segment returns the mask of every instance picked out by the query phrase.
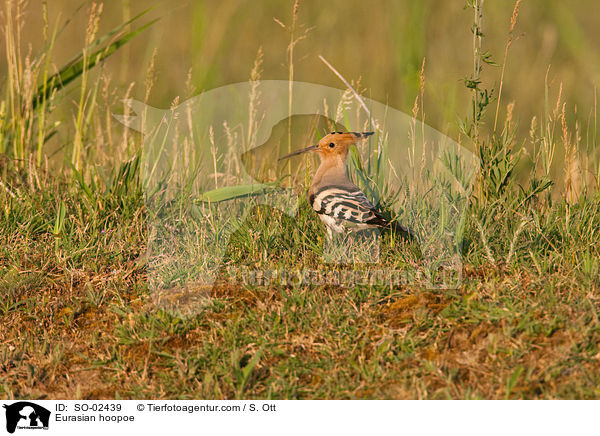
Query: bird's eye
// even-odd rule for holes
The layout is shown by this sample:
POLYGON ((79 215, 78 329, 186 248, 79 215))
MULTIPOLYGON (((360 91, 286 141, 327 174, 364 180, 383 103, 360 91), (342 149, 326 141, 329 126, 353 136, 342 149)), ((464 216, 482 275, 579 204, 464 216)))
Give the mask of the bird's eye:
POLYGON ((329 144, 330 149, 331 148, 334 148, 335 146, 335 145, 333 142, 329 144))

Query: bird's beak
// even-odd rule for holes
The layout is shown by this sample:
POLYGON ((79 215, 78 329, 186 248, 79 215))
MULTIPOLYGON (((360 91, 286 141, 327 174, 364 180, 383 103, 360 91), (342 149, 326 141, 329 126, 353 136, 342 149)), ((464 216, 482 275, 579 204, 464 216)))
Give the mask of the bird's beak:
POLYGON ((318 147, 318 143, 317 145, 313 145, 303 149, 290 153, 279 158, 278 160, 282 160, 290 157, 305 153, 311 151, 316 150, 318 147))

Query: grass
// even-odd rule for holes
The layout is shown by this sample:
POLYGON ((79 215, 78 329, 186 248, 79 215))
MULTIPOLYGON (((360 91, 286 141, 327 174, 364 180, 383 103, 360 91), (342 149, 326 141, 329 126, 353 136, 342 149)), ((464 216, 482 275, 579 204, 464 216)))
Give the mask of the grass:
MULTIPOLYGON (((146 235, 142 195, 107 196, 115 203, 93 215, 86 213, 80 188, 65 181, 49 185, 46 193, 28 196, 23 192, 2 220, 1 342, 2 396, 13 398, 521 398, 597 398, 599 381, 598 247, 589 243, 600 223, 598 200, 569 208, 558 206, 546 215, 530 215, 534 221, 521 232, 509 264, 490 265, 473 225, 469 228, 464 283, 458 290, 433 292, 419 287, 251 286, 224 283, 194 291, 194 298, 203 297, 202 309, 190 316, 156 306, 147 287, 145 268, 137 260, 145 248, 146 235), (53 234, 54 225, 64 203, 67 213, 61 233, 53 234), (568 229, 564 214, 570 214, 568 229)), ((235 237, 228 249, 232 258, 250 257, 260 265, 260 251, 252 247, 294 244, 293 248, 307 248, 294 221, 275 216, 268 224, 284 230, 269 233, 260 214, 251 226, 260 230, 250 245, 235 237)), ((507 258, 517 223, 505 215, 496 228, 485 225, 494 259, 507 258)), ((319 241, 319 226, 304 205, 307 233, 319 241)), ((262 263, 269 264, 285 253, 274 250, 262 263)))
MULTIPOLYGON (((417 284, 340 286, 335 284, 304 286, 270 283, 243 284, 227 276, 228 267, 241 265, 265 270, 303 266, 319 270, 325 242, 324 229, 303 199, 294 218, 266 206, 257 207, 229 241, 218 280, 213 287, 186 283, 184 266, 162 285, 164 293, 155 292, 147 256, 152 208, 144 191, 139 137, 132 133, 120 135, 102 110, 92 111, 86 102, 96 100, 108 108, 112 104, 102 85, 111 81, 103 70, 96 76, 84 74, 86 62, 79 62, 73 82, 79 81, 69 131, 76 147, 65 147, 62 161, 50 151, 54 121, 61 116, 56 109, 68 88, 56 87, 37 108, 19 105, 20 98, 34 95, 8 83, 2 122, 2 161, 0 169, 0 398, 311 398, 400 398, 439 399, 596 398, 600 397, 599 247, 600 195, 595 185, 585 185, 581 176, 585 146, 595 145, 595 134, 583 145, 577 125, 571 124, 562 99, 540 102, 542 116, 532 124, 529 137, 521 136, 509 114, 492 132, 485 133, 485 121, 496 120, 498 110, 487 115, 481 98, 494 96, 480 78, 492 70, 484 51, 486 36, 475 37, 473 76, 465 80, 473 99, 463 130, 463 140, 474 142, 482 166, 464 222, 463 281, 459 289, 431 290, 417 284), (551 171, 557 147, 568 150, 567 190, 552 194, 551 171), (102 146, 115 156, 106 169, 95 165, 102 146), (526 141, 532 152, 520 151, 526 141)), ((414 246, 386 233, 380 246, 384 266, 393 268, 419 264, 421 258, 414 246)), ((51 88, 47 57, 31 68, 44 87, 32 82, 30 91, 51 88)), ((362 162, 355 155, 353 165, 376 179, 381 162, 362 162)), ((213 159, 207 164, 216 185, 224 157, 213 147, 213 159)), ((414 115, 423 119, 424 71, 422 66, 414 115)), ((407 199, 394 199, 385 189, 378 193, 387 207, 407 199)), ((188 213, 189 202, 173 203, 173 211, 188 213)), ((506 47, 501 77, 512 68, 506 47)), ((261 50, 252 75, 260 79, 261 50)), ((135 33, 123 25, 115 39, 135 33)), ((187 244, 187 248, 201 253, 202 244, 187 244)), ((12 63, 13 78, 19 78, 20 67, 12 63)), ((92 8, 90 23, 98 18, 98 9, 92 8)), ((154 81, 147 78, 146 101, 154 81)), ((412 142, 421 128, 415 120, 412 142)), ((474 0, 469 4, 476 9, 483 3, 474 0)), ((485 26, 475 13, 476 27, 485 26)), ((248 149, 255 145, 248 131, 248 149)), ((290 65, 297 54, 287 52, 290 65)), ((291 31, 292 48, 298 35, 291 31)))

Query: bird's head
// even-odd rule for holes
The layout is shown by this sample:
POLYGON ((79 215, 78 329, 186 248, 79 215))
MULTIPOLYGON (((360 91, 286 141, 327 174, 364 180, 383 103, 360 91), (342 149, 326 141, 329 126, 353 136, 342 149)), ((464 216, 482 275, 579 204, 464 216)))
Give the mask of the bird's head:
POLYGON ((316 144, 280 157, 279 160, 284 159, 311 151, 317 151, 322 159, 327 159, 334 156, 340 156, 344 161, 348 153, 348 150, 351 145, 364 138, 371 136, 375 132, 366 132, 362 133, 354 132, 332 132, 324 136, 324 137, 316 144))

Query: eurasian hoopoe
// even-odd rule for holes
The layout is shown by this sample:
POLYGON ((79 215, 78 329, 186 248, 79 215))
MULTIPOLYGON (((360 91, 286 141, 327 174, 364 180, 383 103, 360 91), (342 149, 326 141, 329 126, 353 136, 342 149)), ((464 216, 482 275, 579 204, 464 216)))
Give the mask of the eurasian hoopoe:
POLYGON ((346 163, 349 147, 360 139, 371 136, 373 132, 360 133, 352 132, 345 133, 339 132, 332 132, 322 138, 319 143, 281 157, 280 160, 311 151, 315 151, 319 154, 321 161, 309 188, 307 195, 309 203, 326 225, 329 238, 332 238, 332 232, 343 233, 346 226, 358 229, 377 227, 392 227, 413 238, 412 231, 396 223, 390 223, 381 215, 358 187, 348 179, 346 163))

